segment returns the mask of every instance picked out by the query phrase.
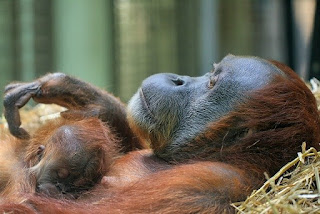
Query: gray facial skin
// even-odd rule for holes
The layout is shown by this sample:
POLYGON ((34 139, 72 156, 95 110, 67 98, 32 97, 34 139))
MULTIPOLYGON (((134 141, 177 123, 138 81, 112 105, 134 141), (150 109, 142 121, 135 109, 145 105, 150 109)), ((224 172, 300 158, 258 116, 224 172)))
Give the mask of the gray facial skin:
POLYGON ((262 88, 272 81, 275 75, 286 75, 275 66, 267 61, 256 57, 242 57, 227 55, 220 63, 214 64, 214 68, 211 72, 199 77, 180 76, 175 74, 162 73, 151 76, 142 82, 142 86, 130 101, 128 106, 129 114, 133 121, 139 128, 141 133, 146 133, 147 139, 156 153, 167 152, 174 151, 176 147, 180 146, 189 142, 196 136, 203 132, 209 124, 214 122, 230 112, 238 105, 247 99, 250 99, 249 93, 262 88))

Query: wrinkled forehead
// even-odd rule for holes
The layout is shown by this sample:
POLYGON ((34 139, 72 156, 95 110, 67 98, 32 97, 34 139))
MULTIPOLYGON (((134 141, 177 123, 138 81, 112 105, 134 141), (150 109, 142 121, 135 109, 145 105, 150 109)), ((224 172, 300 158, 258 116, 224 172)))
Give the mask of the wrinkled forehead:
POLYGON ((239 56, 229 55, 224 57, 221 62, 217 64, 216 69, 221 69, 227 75, 231 78, 238 81, 242 84, 248 85, 255 86, 254 88, 258 88, 263 86, 271 82, 276 75, 280 75, 285 76, 284 72, 274 65, 268 61, 257 57, 247 57, 239 56))

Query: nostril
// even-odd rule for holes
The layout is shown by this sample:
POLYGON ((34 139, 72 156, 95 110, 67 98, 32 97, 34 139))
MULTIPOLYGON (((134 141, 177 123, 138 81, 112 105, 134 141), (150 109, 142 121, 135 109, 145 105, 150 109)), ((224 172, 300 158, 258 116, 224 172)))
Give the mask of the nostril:
POLYGON ((66 191, 66 186, 60 183, 56 183, 58 184, 55 184, 56 189, 60 192, 63 193, 67 192, 66 191))
POLYGON ((184 85, 184 81, 183 80, 179 78, 174 78, 176 79, 172 79, 172 82, 177 86, 179 86, 184 85))
POLYGON ((36 191, 53 197, 58 195, 60 192, 57 188, 56 186, 51 183, 43 183, 38 185, 36 190, 38 190, 36 191))

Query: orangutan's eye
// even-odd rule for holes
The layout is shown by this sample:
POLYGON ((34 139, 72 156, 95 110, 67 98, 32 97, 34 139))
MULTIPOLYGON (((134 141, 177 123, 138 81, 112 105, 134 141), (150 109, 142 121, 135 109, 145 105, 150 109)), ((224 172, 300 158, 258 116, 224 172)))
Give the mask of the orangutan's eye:
POLYGON ((62 179, 64 179, 68 177, 69 175, 69 171, 67 169, 63 168, 62 168, 58 170, 57 173, 58 177, 62 179))
POLYGON ((211 75, 210 78, 208 85, 208 88, 211 89, 213 88, 217 81, 218 80, 218 76, 214 75, 211 75))
POLYGON ((39 162, 42 158, 43 154, 43 153, 45 149, 45 146, 44 145, 40 145, 37 150, 37 153, 36 153, 38 157, 39 162))

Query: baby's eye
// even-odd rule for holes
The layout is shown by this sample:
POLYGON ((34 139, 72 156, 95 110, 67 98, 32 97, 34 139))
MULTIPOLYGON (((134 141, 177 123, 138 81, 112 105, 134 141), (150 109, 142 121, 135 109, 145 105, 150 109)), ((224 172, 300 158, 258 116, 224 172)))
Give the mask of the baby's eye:
POLYGON ((38 157, 38 161, 40 161, 42 159, 43 153, 45 149, 45 146, 44 145, 40 145, 37 150, 37 153, 36 153, 38 157))
POLYGON ((64 179, 68 177, 70 173, 69 172, 67 169, 63 168, 62 168, 58 170, 57 169, 57 174, 59 178, 64 179))

